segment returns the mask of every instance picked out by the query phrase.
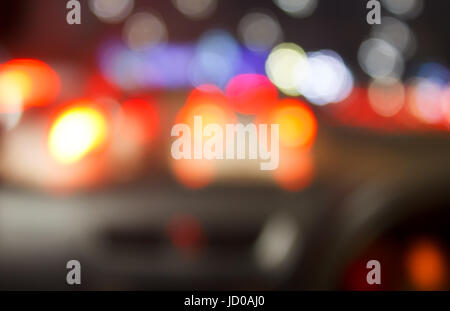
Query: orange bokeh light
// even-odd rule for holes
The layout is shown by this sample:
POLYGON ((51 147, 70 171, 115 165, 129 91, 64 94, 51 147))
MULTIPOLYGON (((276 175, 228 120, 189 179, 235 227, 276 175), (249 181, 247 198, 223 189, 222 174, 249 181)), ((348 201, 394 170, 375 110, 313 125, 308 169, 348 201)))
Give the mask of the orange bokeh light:
POLYGON ((205 187, 212 183, 217 173, 216 165, 213 160, 207 160, 203 159, 199 160, 195 159, 183 159, 179 160, 172 160, 171 165, 172 172, 175 177, 179 183, 188 188, 193 189, 200 189, 205 187))
POLYGON ((224 125, 227 123, 231 123, 236 121, 236 117, 230 107, 227 98, 219 88, 213 85, 202 85, 193 90, 190 94, 184 106, 177 115, 175 123, 184 123, 193 126, 194 116, 202 116, 204 126, 213 123, 224 125))
POLYGON ((312 154, 310 149, 314 143, 317 133, 317 121, 315 116, 311 109, 304 103, 297 99, 283 99, 278 102, 277 105, 263 112, 256 117, 257 124, 279 124, 279 167, 273 171, 273 177, 278 186, 287 191, 298 191, 303 189, 310 185, 314 178, 315 168, 312 154))
POLYGON ((15 112, 20 111, 24 108, 32 106, 39 106, 51 103, 55 99, 59 92, 60 88, 60 79, 54 70, 42 61, 30 59, 17 59, 8 62, 0 66, 0 112, 15 112))
POLYGON ((257 123, 275 124, 279 124, 280 146, 288 148, 306 148, 311 146, 315 140, 317 132, 317 121, 314 114, 310 108, 305 105, 302 101, 295 99, 284 99, 279 101, 275 107, 266 111, 257 117, 257 123))
MULTIPOLYGON (((230 107, 224 94, 215 86, 208 85, 199 87, 192 92, 188 98, 186 105, 180 110, 175 119, 175 124, 183 123, 189 126, 192 134, 194 131, 194 116, 202 116, 202 131, 209 124, 216 124, 224 128, 226 123, 236 123, 236 117, 230 107)), ((213 160, 199 159, 182 159, 180 160, 172 160, 171 167, 175 178, 183 185, 189 188, 194 189, 202 188, 212 183, 216 174, 216 164, 213 160)))
POLYGON ((280 159, 278 168, 273 173, 274 178, 279 187, 287 191, 295 192, 303 189, 310 185, 314 177, 315 169, 313 157, 309 150, 290 150, 283 147, 280 151, 280 159))
POLYGON ((406 261, 406 267, 409 278, 416 289, 421 290, 439 290, 445 285, 447 272, 446 269, 447 262, 439 245, 433 241, 426 239, 422 239, 415 242, 412 246, 407 254, 406 261))

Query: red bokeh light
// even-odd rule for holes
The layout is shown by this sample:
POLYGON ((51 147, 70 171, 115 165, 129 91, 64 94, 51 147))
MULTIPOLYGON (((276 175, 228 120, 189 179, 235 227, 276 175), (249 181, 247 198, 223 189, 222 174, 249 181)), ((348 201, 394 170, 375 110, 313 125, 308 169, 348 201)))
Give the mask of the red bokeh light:
POLYGON ((206 242, 206 238, 203 230, 199 222, 193 216, 187 215, 177 215, 169 221, 167 228, 167 233, 170 239, 174 246, 184 254, 189 255, 194 255, 200 251, 206 242))
POLYGON ((133 98, 125 101, 118 110, 118 128, 119 134, 133 140, 140 145, 145 145, 158 137, 159 123, 159 118, 156 104, 153 100, 141 98, 133 98))

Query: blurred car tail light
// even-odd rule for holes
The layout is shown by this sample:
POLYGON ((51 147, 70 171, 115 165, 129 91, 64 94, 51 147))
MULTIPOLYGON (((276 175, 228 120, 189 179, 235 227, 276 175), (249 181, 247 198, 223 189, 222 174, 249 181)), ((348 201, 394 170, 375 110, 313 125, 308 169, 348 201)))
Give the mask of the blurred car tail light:
POLYGON ((70 106, 62 110, 58 115, 52 125, 50 131, 48 138, 48 145, 49 151, 53 158, 62 163, 69 164, 77 162, 91 152, 101 148, 105 144, 108 134, 108 122, 104 113, 95 103, 88 100, 80 100, 75 102, 70 106))
POLYGON ((51 103, 56 97, 60 89, 60 79, 54 70, 42 61, 30 59, 14 59, 0 66, 0 112, 20 112, 23 108, 31 106, 39 106, 51 103))

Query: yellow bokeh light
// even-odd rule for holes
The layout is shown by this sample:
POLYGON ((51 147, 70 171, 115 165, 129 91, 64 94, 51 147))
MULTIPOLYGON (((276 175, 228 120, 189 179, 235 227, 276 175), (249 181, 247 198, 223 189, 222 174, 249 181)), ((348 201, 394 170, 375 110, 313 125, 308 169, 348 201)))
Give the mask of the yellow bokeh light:
POLYGON ((61 114, 54 123, 50 131, 49 138, 49 149, 52 156, 58 161, 65 164, 70 164, 78 161, 105 142, 107 135, 107 122, 104 116, 99 110, 86 106, 79 106, 68 109, 61 114))
POLYGON ((22 110, 23 100, 28 99, 31 93, 31 79, 25 73, 18 70, 12 70, 0 74, 0 112, 17 112, 22 110))
POLYGON ((298 71, 302 71, 301 69, 307 67, 307 57, 303 49, 297 45, 292 43, 282 43, 272 50, 266 62, 266 71, 267 75, 272 82, 284 93, 291 96, 301 95, 297 89, 297 81, 298 71))
POLYGON ((312 113, 308 110, 300 106, 293 106, 291 107, 286 107, 277 112, 274 119, 274 123, 280 125, 280 141, 283 146, 290 147, 304 147, 310 144, 314 138, 316 133, 316 122, 312 113))

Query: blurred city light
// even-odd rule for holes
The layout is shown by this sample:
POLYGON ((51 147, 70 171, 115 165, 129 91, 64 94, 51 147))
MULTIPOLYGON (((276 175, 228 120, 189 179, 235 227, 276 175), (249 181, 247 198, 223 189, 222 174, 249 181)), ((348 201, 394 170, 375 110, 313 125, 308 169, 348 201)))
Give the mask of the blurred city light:
POLYGON ((354 80, 352 74, 338 54, 333 51, 326 50, 307 54, 307 66, 296 66, 295 79, 298 91, 312 103, 318 105, 324 105, 329 103, 333 103, 341 101, 349 95, 354 85, 354 80))
POLYGON ((274 106, 270 109, 264 111, 256 117, 256 123, 261 124, 279 124, 279 132, 280 146, 282 147, 294 149, 304 149, 310 147, 313 143, 316 137, 317 129, 317 121, 315 116, 311 109, 303 102, 297 99, 286 98, 281 100, 274 106))
POLYGON ((218 4, 218 0, 172 0, 175 7, 183 14, 190 18, 195 20, 199 19, 203 19, 209 17, 216 11, 218 4))
POLYGON ((381 0, 381 23, 370 25, 370 1, 269 0, 263 1, 191 0, 150 1, 140 0, 81 0, 81 25, 67 25, 78 10, 66 7, 67 1, 48 1, 2 1, 0 7, 0 191, 0 289, 66 289, 63 259, 72 254, 84 266, 82 289, 222 289, 234 286, 244 290, 288 289, 441 290, 450 287, 448 159, 450 155, 450 79, 446 1, 402 0, 381 0), (376 259, 381 263, 382 284, 369 284, 367 262, 376 259), (262 164, 273 164, 267 171, 262 164))
POLYGON ((118 23, 124 20, 132 11, 134 7, 134 0, 89 0, 89 6, 93 14, 94 14, 102 21, 106 23, 118 23))
POLYGON ((59 92, 60 88, 60 79, 53 69, 42 61, 30 59, 14 59, 0 66, 0 112, 19 112, 24 108, 31 106, 39 106, 49 104, 55 99, 59 92))
POLYGON ((136 97, 128 99, 119 106, 114 116, 113 133, 109 151, 110 169, 111 176, 115 181, 122 182, 127 182, 140 176, 145 172, 145 168, 149 166, 149 159, 151 154, 157 150, 155 143, 158 138, 160 127, 159 113, 155 100, 147 97, 136 97))
POLYGON ((284 99, 279 102, 272 112, 273 124, 280 124, 280 144, 289 147, 306 147, 311 145, 315 139, 317 128, 317 121, 312 111, 304 104, 301 101, 293 99, 284 99))
POLYGON ((295 220, 287 215, 281 214, 273 217, 268 221, 256 243, 254 251, 256 259, 261 268, 271 270, 277 268, 288 260, 291 253, 295 247, 295 243, 299 243, 298 237, 300 233, 300 229, 299 226, 295 220))
POLYGON ((140 12, 130 16, 127 20, 123 29, 123 36, 125 41, 130 49, 136 51, 144 51, 158 44, 165 43, 168 36, 166 27, 164 22, 161 18, 154 14, 149 12, 140 12))
POLYGON ((284 93, 291 96, 295 96, 299 95, 297 88, 296 73, 302 70, 307 64, 307 58, 306 54, 301 47, 293 43, 282 43, 274 48, 267 59, 266 66, 266 71, 267 75, 272 82, 284 93))
POLYGON ((134 90, 145 85, 146 68, 143 66, 145 62, 142 54, 135 53, 127 48, 126 46, 119 42, 115 41, 109 41, 102 45, 99 50, 99 58, 98 60, 100 69, 107 81, 119 87, 124 90, 134 90))
POLYGON ((90 75, 87 79, 79 92, 85 95, 90 98, 108 98, 114 101, 118 104, 117 99, 123 96, 121 89, 100 73, 95 73, 90 75))
POLYGON ((293 192, 303 190, 313 182, 315 172, 314 157, 310 150, 285 148, 281 148, 280 153, 280 163, 278 168, 273 173, 274 179, 278 186, 284 190, 293 192))
POLYGON ((158 139, 160 127, 159 111, 155 101, 147 96, 143 97, 136 97, 125 100, 117 109, 114 118, 113 129, 113 133, 109 151, 110 169, 111 175, 115 181, 126 182, 141 175, 145 167, 149 166, 148 160, 152 152, 157 150, 155 143, 158 139))
POLYGON ((377 114, 374 111, 369 102, 368 90, 366 88, 358 87, 354 87, 350 95, 343 101, 335 105, 331 105, 327 106, 334 117, 337 120, 346 126, 350 126, 365 127, 377 129, 383 129, 386 124, 385 122, 380 123, 382 118, 377 114))
POLYGON ((389 11, 397 15, 408 18, 413 18, 418 16, 423 10, 424 4, 424 0, 382 0, 383 7, 384 7, 389 11))
POLYGON ((242 74, 247 74, 249 73, 265 75, 266 74, 265 67, 266 61, 270 51, 253 51, 246 48, 241 48, 241 62, 235 75, 242 74))
POLYGON ((450 70, 441 64, 434 62, 429 62, 420 65, 417 70, 415 77, 410 83, 408 95, 408 107, 411 113, 420 121, 430 124, 438 124, 448 122, 448 112, 449 102, 448 91, 450 83, 450 70))
POLYGON ((240 113, 254 115, 259 113, 275 105, 278 99, 278 91, 277 89, 266 76, 255 74, 243 74, 235 77, 229 82, 226 88, 226 94, 228 97, 230 103, 234 110, 240 113))
POLYGON ((205 245, 207 237, 199 221, 192 216, 188 215, 174 215, 169 221, 167 227, 167 233, 173 245, 174 246, 185 255, 196 255, 205 245))
POLYGON ((94 106, 96 104, 88 100, 81 100, 75 102, 69 107, 60 112, 51 127, 48 138, 48 145, 50 154, 59 162, 65 164, 71 164, 80 160, 89 153, 104 145, 108 135, 108 124, 103 112, 94 106))
POLYGON ((125 101, 120 107, 117 113, 116 120, 117 118, 117 125, 118 135, 124 137, 128 140, 134 141, 137 145, 146 145, 157 137, 159 126, 159 119, 156 104, 148 99, 140 98, 134 98, 125 101))
MULTIPOLYGON (((48 194, 67 194, 82 190, 92 189, 101 185, 104 185, 106 180, 107 164, 104 160, 102 152, 96 153, 89 153, 89 157, 85 157, 80 161, 69 163, 60 161, 50 152, 49 137, 49 131, 53 124, 48 122, 49 117, 40 120, 36 120, 32 123, 26 122, 21 122, 16 128, 3 138, 2 142, 3 150, 0 163, 3 176, 8 179, 10 183, 21 187, 35 189, 48 194)), ((69 139, 68 144, 73 143, 69 139)))
POLYGON ((386 41, 379 39, 368 39, 362 43, 358 52, 358 60, 362 69, 370 76, 375 79, 385 78, 388 77, 399 78, 402 76, 404 68, 404 61, 403 57, 395 47, 386 41))
POLYGON ((448 260, 443 253, 442 249, 438 243, 428 239, 419 239, 421 240, 416 240, 410 248, 406 256, 406 270, 414 289, 419 290, 441 290, 447 281, 447 268, 448 260))
POLYGON ((240 47, 232 37, 225 33, 220 32, 217 36, 213 35, 218 41, 219 46, 214 42, 207 42, 200 40, 199 45, 175 43, 162 44, 154 45, 150 48, 140 52, 131 50, 118 40, 111 40, 103 43, 100 47, 98 53, 98 63, 102 74, 106 81, 119 88, 128 91, 139 90, 147 88, 152 89, 181 89, 195 85, 202 85, 204 80, 208 83, 218 82, 220 87, 225 87, 227 82, 236 75, 243 73, 250 73, 265 74, 264 68, 267 54, 263 52, 256 52, 240 47), (219 49, 221 43, 225 49, 219 49))
POLYGON ((245 46, 251 50, 258 51, 268 51, 274 46, 282 41, 283 33, 280 25, 276 17, 262 12, 257 11, 246 14, 239 23, 239 33, 245 46))
POLYGON ((430 124, 437 124, 445 120, 445 105, 444 103, 446 86, 439 83, 432 79, 416 78, 411 84, 408 93, 408 107, 411 113, 420 121, 430 124))
POLYGON ((450 85, 448 86, 447 86, 442 97, 444 110, 445 115, 449 130, 450 130, 450 85))
POLYGON ((31 88, 32 88, 31 83, 32 83, 30 77, 21 71, 13 70, 7 70, 0 73, 0 98, 1 112, 21 112, 23 107, 24 102, 24 98, 30 98, 31 88))
POLYGON ((314 13, 315 9, 316 9, 318 4, 318 0, 274 0, 274 3, 281 9, 290 15, 295 17, 302 18, 307 17, 314 13))
POLYGON ((414 54, 416 50, 417 46, 417 40, 415 35, 407 24, 395 18, 391 17, 383 17, 380 25, 374 25, 372 32, 372 37, 377 38, 383 40, 387 42, 393 46, 404 55, 407 59, 411 58, 414 54))
POLYGON ((215 124, 224 125, 228 123, 232 123, 235 119, 234 114, 229 106, 228 101, 223 93, 219 89, 212 86, 207 85, 205 86, 201 86, 193 91, 189 97, 184 107, 178 113, 175 123, 184 123, 189 125, 193 130, 194 116, 203 116, 203 127, 213 123, 215 124))
POLYGON ((374 111, 381 116, 386 117, 391 117, 395 115, 404 107, 405 101, 405 88, 401 82, 396 79, 392 78, 389 78, 381 80, 375 80, 370 83, 368 91, 369 102, 374 111))
POLYGON ((442 64, 434 62, 428 62, 420 65, 417 70, 416 77, 431 80, 436 83, 442 86, 445 86, 450 83, 450 70, 442 64))
POLYGON ((189 88, 192 86, 189 74, 191 64, 195 51, 195 47, 191 45, 181 44, 170 44, 168 45, 158 46, 146 52, 144 65, 147 69, 147 73, 145 76, 145 84, 149 87, 160 87, 168 89, 179 88, 189 88))
POLYGON ((193 86, 198 86, 204 84, 214 84, 224 88, 226 83, 237 73, 242 61, 241 49, 235 39, 228 33, 222 30, 212 30, 203 35, 198 42, 194 58, 190 66, 190 78, 193 86))
POLYGON ((145 88, 155 89, 162 88, 168 89, 190 87, 191 83, 189 72, 192 61, 194 57, 195 50, 193 46, 180 44, 167 44, 155 46, 144 52, 138 53, 130 50, 121 43, 114 41, 110 41, 102 45, 99 52, 99 65, 102 72, 107 81, 125 90, 133 90, 145 88))
POLYGON ((200 189, 205 187, 211 184, 214 180, 216 176, 217 172, 216 164, 213 160, 199 159, 192 159, 188 160, 183 159, 179 160, 171 160, 171 169, 174 176, 179 183, 185 187, 192 189, 200 189))
MULTIPOLYGON (((175 119, 175 124, 182 123, 188 125, 192 134, 194 131, 194 116, 202 116, 202 127, 201 132, 203 133, 205 127, 210 124, 216 124, 223 128, 228 123, 234 123, 236 118, 229 105, 226 97, 219 88, 213 85, 202 85, 192 91, 187 100, 185 105, 178 113, 175 119)), ((217 172, 215 161, 204 159, 195 159, 184 159, 176 160, 172 159, 171 165, 172 171, 176 179, 184 186, 195 189, 204 187, 213 182, 217 172)), ((194 139, 192 139, 193 150, 199 147, 194 139)), ((209 139, 206 135, 205 139, 209 139)))

